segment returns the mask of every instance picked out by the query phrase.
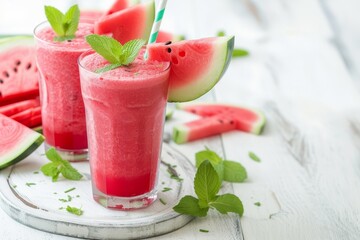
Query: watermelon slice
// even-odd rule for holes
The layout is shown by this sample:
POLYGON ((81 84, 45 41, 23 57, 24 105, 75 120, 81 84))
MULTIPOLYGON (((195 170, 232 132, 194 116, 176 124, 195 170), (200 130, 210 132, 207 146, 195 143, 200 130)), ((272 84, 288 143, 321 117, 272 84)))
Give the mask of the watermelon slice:
POLYGON ((40 102, 39 99, 29 99, 31 100, 26 100, 18 102, 17 102, 3 106, 0 107, 0 114, 2 114, 6 116, 11 116, 15 114, 19 113, 23 111, 31 108, 40 106, 40 102))
POLYGON ((185 37, 182 35, 178 35, 168 32, 160 30, 157 37, 156 42, 160 43, 163 42, 165 43, 170 41, 173 42, 177 42, 183 40, 185 40, 185 37))
POLYGON ((238 130, 255 134, 260 134, 264 127, 266 120, 264 115, 259 111, 244 107, 221 104, 179 104, 176 108, 201 116, 202 118, 197 120, 173 127, 173 140, 178 144, 191 141, 222 133, 233 130, 238 130))
POLYGON ((106 15, 110 15, 114 13, 122 10, 126 8, 128 8, 137 4, 141 1, 137 0, 116 0, 110 8, 105 14, 106 15))
POLYGON ((174 43, 159 43, 148 45, 148 60, 165 61, 170 61, 171 63, 169 85, 169 93, 168 102, 183 102, 192 100, 201 96, 210 90, 220 79, 225 72, 230 62, 234 45, 234 39, 233 35, 228 37, 217 37, 194 40, 186 40, 174 43))
POLYGON ((2 105, 20 100, 32 98, 39 95, 38 80, 38 72, 35 60, 35 48, 33 45, 33 38, 30 36, 17 36, 15 37, 4 38, 0 39, 0 105, 2 105))
POLYGON ((1 114, 0 115, 0 170, 5 168, 24 159, 26 157, 39 147, 44 140, 44 137, 40 134, 7 117, 1 114))
POLYGON ((94 28, 94 32, 97 34, 112 34, 112 36, 121 43, 124 44, 129 41, 135 39, 139 39, 141 38, 147 41, 149 37, 154 19, 155 13, 155 5, 153 0, 146 3, 136 5, 111 14, 103 17, 96 22, 94 28))

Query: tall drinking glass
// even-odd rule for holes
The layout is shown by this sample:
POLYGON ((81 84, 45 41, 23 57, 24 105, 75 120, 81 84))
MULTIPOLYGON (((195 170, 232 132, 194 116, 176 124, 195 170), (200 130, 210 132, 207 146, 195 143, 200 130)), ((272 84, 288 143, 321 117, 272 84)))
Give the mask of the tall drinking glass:
POLYGON ((40 74, 40 97, 41 103, 43 131, 45 138, 45 148, 54 147, 59 153, 64 158, 71 161, 83 160, 87 159, 87 141, 85 115, 83 100, 81 94, 79 72, 77 61, 78 57, 84 52, 90 49, 90 47, 85 40, 85 36, 93 33, 93 24, 83 19, 80 23, 74 39, 60 42, 54 41, 55 33, 48 22, 42 23, 35 28, 34 33, 36 41, 36 51, 37 63, 40 74))
POLYGON ((169 63, 165 62, 148 62, 139 57, 132 63, 104 73, 95 73, 95 70, 103 67, 108 63, 102 57, 92 51, 89 51, 81 55, 79 60, 81 85, 83 98, 85 103, 91 172, 94 199, 107 208, 126 210, 146 207, 156 199, 157 194, 156 187, 159 169, 163 130, 168 91, 169 63))

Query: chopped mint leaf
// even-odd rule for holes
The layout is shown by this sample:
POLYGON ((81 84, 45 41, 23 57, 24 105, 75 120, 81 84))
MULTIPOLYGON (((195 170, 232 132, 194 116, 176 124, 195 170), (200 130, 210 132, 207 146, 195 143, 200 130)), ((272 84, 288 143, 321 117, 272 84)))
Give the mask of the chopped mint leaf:
POLYGON ((65 207, 60 207, 59 210, 63 210, 64 208, 65 207))
POLYGON ((223 180, 224 176, 224 172, 223 159, 215 152, 208 149, 206 149, 206 150, 198 152, 195 154, 196 164, 197 169, 204 161, 208 160, 212 165, 216 171, 221 181, 223 180))
POLYGON ((34 171, 33 174, 39 174, 39 171, 34 171))
POLYGON ((139 39, 131 40, 123 45, 119 42, 113 38, 108 36, 102 36, 95 34, 91 34, 86 37, 86 40, 89 44, 96 52, 107 60, 111 64, 108 66, 106 66, 100 69, 96 70, 96 72, 101 73, 114 69, 123 65, 127 65, 134 61, 141 49, 145 44, 145 40, 139 39))
POLYGON ((222 37, 226 35, 224 31, 219 31, 217 34, 218 37, 222 37))
POLYGON ((163 205, 166 205, 168 203, 162 199, 161 197, 159 200, 163 205))
POLYGON ((199 200, 193 196, 187 195, 188 196, 184 196, 180 201, 173 209, 175 211, 181 214, 189 215, 191 216, 202 217, 206 216, 209 209, 210 208, 200 208, 199 203, 198 205, 199 200))
MULTIPOLYGON (((208 160, 207 160, 203 162, 202 162, 197 171, 195 177, 194 182, 194 186, 195 192, 197 195, 200 201, 204 201, 208 203, 212 201, 213 201, 221 186, 221 180, 220 180, 218 175, 214 168, 208 160)), ((204 204, 204 205, 200 207, 206 207, 206 204, 204 204)))
POLYGON ((166 192, 172 190, 172 188, 166 187, 164 187, 162 191, 162 192, 166 192))
POLYGON ((56 192, 52 193, 56 195, 58 193, 56 192))
POLYGON ((25 184, 29 187, 36 185, 36 183, 27 183, 25 184))
POLYGON ((15 185, 11 186, 15 189, 17 186, 18 185, 15 185))
POLYGON ((64 192, 64 193, 68 193, 76 189, 75 187, 69 189, 65 191, 64 192))
POLYGON ((255 202, 254 205, 260 207, 261 205, 261 203, 259 202, 255 202))
POLYGON ((81 197, 79 196, 81 195, 76 195, 77 198, 81 197))
POLYGON ((72 199, 73 198, 69 195, 67 195, 67 199, 58 199, 59 201, 64 202, 70 202, 72 199))
POLYGON ((254 153, 250 151, 249 153, 249 157, 256 162, 261 162, 261 159, 254 153))
POLYGON ((58 36, 53 39, 56 41, 61 41, 70 40, 74 38, 78 27, 80 16, 80 11, 78 5, 74 5, 64 14, 60 11, 54 7, 50 6, 45 6, 45 14, 51 26, 54 31, 58 36))
POLYGON ((240 163, 232 161, 225 160, 224 162, 223 160, 224 168, 224 181, 233 182, 242 182, 247 178, 247 174, 246 170, 240 163))
POLYGON ((234 58, 240 57, 244 57, 249 55, 249 52, 247 50, 238 48, 234 48, 236 49, 233 49, 232 56, 234 58))
POLYGON ((209 232, 209 230, 203 229, 199 229, 200 232, 207 233, 209 232))
POLYGON ((52 178, 53 182, 57 181, 58 177, 60 173, 67 179, 72 180, 80 180, 83 176, 74 168, 72 166, 69 162, 61 158, 61 157, 56 151, 54 148, 50 148, 46 153, 47 158, 52 162, 46 164, 41 167, 41 170, 45 176, 53 177, 52 178))
POLYGON ((75 207, 72 207, 68 205, 66 208, 66 209, 68 212, 78 216, 81 216, 83 214, 83 210, 80 209, 75 207))
POLYGON ((243 206, 241 201, 238 197, 233 194, 223 194, 225 195, 220 195, 220 196, 216 198, 216 200, 209 203, 210 206, 213 207, 223 214, 227 214, 229 212, 233 212, 239 214, 241 217, 243 214, 243 206))

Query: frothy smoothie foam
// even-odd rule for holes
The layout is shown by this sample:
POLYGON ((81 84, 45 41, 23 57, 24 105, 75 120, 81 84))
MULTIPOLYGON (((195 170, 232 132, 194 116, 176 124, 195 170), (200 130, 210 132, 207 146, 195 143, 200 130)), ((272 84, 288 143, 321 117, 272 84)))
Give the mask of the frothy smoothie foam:
POLYGON ((60 42, 53 41, 56 36, 53 30, 48 26, 44 26, 38 29, 35 33, 37 40, 37 60, 41 76, 41 82, 40 86, 42 106, 42 113, 43 129, 47 144, 61 150, 80 150, 87 149, 87 142, 84 106, 80 88, 79 71, 77 61, 80 54, 89 49, 89 45, 85 41, 84 37, 93 32, 93 25, 86 23, 80 23, 74 39, 60 42))
MULTIPOLYGON (((97 190, 107 195, 118 197, 132 197, 146 194, 154 190, 157 179, 164 121, 164 111, 167 101, 169 69, 169 62, 148 62, 143 60, 142 54, 132 63, 128 66, 124 66, 101 74, 94 73, 95 70, 104 67, 108 62, 96 53, 90 52, 80 60, 81 82, 86 111, 92 179, 97 190)), ((149 203, 155 199, 149 199, 149 203)), ((121 208, 121 206, 111 206, 121 208)))

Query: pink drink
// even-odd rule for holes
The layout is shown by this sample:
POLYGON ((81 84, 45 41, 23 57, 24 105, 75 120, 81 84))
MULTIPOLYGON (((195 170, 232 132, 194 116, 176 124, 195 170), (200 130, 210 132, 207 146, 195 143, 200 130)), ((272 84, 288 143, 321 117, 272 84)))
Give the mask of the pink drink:
POLYGON ((47 23, 40 24, 35 30, 35 34, 37 45, 37 62, 40 73, 40 91, 42 110, 42 116, 43 130, 47 147, 55 147, 62 156, 69 160, 81 160, 86 159, 87 147, 87 142, 84 105, 82 100, 78 67, 77 62, 78 57, 85 51, 90 49, 84 38, 87 35, 93 33, 93 25, 88 23, 81 22, 77 31, 75 39, 59 42, 53 40, 56 35, 47 23))
POLYGON ((94 73, 95 70, 105 66, 108 62, 94 52, 87 52, 80 57, 80 65, 81 85, 86 111, 90 160, 94 197, 99 202, 109 208, 130 209, 145 207, 153 202, 156 198, 156 192, 155 188, 157 180, 161 149, 163 127, 164 123, 168 89, 169 63, 159 62, 146 62, 140 57, 127 67, 122 67, 100 74, 94 73))

